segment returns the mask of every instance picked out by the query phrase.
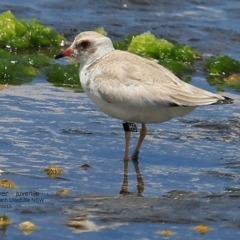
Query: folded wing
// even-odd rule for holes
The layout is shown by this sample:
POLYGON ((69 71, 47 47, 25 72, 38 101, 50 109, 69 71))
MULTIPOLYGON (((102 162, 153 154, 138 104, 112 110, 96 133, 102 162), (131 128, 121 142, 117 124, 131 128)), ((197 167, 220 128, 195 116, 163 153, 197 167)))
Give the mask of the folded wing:
POLYGON ((104 69, 104 74, 98 73, 95 79, 95 83, 98 85, 99 93, 106 101, 120 107, 128 105, 131 108, 145 109, 146 108, 153 108, 165 106, 196 106, 213 104, 224 99, 221 95, 211 93, 186 83, 182 81, 167 69, 151 60, 145 59, 127 52, 118 51, 116 50, 104 56, 104 65, 99 62, 99 67, 104 69), (107 60, 110 64, 105 64, 107 60), (117 77, 115 72, 119 73, 117 77))

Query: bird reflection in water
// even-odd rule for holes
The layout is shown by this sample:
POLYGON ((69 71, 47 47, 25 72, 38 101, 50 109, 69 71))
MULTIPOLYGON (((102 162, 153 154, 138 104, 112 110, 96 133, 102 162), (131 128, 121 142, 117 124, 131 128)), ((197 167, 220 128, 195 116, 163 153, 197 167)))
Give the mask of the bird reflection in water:
POLYGON ((132 195, 136 193, 130 192, 128 190, 128 174, 129 162, 130 160, 133 164, 135 171, 137 179, 137 196, 142 196, 142 194, 144 190, 144 182, 140 171, 138 159, 136 157, 135 159, 129 160, 125 160, 123 161, 124 165, 124 169, 123 182, 122 187, 120 193, 121 194, 125 196, 126 195, 132 195))

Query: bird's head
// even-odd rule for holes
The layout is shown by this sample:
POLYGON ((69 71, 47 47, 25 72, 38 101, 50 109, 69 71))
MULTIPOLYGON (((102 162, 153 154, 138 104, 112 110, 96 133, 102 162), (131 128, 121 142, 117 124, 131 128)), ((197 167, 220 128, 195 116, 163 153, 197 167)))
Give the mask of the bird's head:
POLYGON ((59 54, 55 56, 55 60, 56 59, 68 56, 76 58, 80 63, 82 65, 88 65, 92 63, 114 49, 112 42, 109 38, 101 34, 91 31, 86 31, 77 35, 74 40, 70 47, 65 50, 59 54))

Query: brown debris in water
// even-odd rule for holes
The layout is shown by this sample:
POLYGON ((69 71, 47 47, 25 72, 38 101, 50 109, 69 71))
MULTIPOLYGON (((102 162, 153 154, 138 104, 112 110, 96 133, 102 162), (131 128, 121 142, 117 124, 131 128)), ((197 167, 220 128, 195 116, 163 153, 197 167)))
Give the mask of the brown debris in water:
POLYGON ((2 179, 1 181, 0 179, 0 187, 7 188, 18 188, 18 187, 15 183, 10 180, 6 179, 2 179))
POLYGON ((87 164, 84 164, 80 166, 82 169, 87 170, 90 168, 91 168, 91 166, 87 164))
POLYGON ((201 234, 205 234, 213 229, 210 228, 210 227, 205 224, 201 224, 197 226, 192 229, 194 230, 201 234))
POLYGON ((70 194, 70 190, 67 189, 63 189, 58 191, 55 193, 58 195, 66 195, 70 194))
POLYGON ((172 236, 176 234, 176 233, 170 230, 166 230, 168 229, 164 230, 159 232, 158 233, 164 236, 172 236))
POLYGON ((63 170, 57 166, 55 165, 51 165, 46 168, 44 170, 48 176, 48 177, 52 178, 56 178, 57 177, 63 173, 63 170))

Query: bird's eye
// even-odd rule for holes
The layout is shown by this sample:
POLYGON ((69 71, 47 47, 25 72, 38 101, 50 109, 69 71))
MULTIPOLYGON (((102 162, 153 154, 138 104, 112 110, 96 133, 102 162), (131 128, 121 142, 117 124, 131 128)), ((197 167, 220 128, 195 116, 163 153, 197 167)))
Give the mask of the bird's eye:
POLYGON ((86 40, 82 41, 80 44, 80 48, 83 50, 87 49, 90 45, 90 42, 86 40))

